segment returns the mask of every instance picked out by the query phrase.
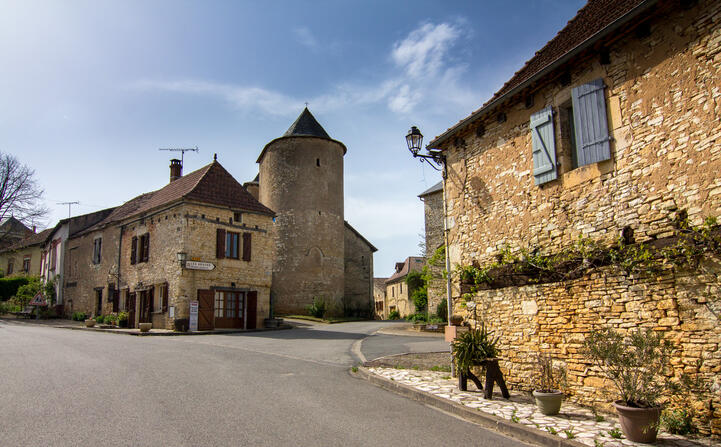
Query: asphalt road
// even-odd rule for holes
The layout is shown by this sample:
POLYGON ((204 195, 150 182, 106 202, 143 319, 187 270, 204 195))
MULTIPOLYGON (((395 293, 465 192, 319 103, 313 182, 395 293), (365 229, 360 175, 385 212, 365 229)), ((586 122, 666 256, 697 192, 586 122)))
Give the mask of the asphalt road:
POLYGON ((358 351, 369 357, 387 354, 446 346, 441 340, 422 337, 373 336, 364 342, 359 342, 387 323, 369 322, 334 325, 305 325, 291 330, 248 334, 164 337, 140 337, 52 328, 0 319, 0 446, 108 445, 155 446, 274 445, 330 446, 443 445, 506 446, 523 444, 376 387, 349 374, 349 367, 358 362, 358 351))

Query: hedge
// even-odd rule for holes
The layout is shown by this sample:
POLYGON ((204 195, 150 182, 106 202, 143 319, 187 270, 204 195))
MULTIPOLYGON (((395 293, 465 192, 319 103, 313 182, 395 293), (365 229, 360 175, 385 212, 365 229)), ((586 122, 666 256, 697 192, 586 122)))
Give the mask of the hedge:
POLYGON ((0 278, 0 301, 6 301, 17 293, 18 288, 29 283, 30 281, 28 277, 18 276, 20 277, 14 277, 0 278))

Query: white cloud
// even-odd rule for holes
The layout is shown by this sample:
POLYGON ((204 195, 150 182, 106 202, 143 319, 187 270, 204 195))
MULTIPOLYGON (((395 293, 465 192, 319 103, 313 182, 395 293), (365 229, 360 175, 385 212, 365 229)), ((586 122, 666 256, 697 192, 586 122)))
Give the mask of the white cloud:
POLYGON ((300 27, 293 29, 293 33, 294 33, 298 42, 302 45, 312 50, 317 50, 319 45, 317 40, 312 33, 307 27, 300 27))
POLYGON ((442 23, 435 25, 431 23, 425 23, 410 33, 406 39, 395 44, 391 56, 396 65, 404 69, 407 75, 416 78, 424 76, 435 76, 442 68, 448 50, 460 35, 460 30, 454 25, 447 23, 442 23))
MULTIPOLYGON (((390 52, 390 58, 393 62, 386 77, 374 83, 368 83, 361 80, 341 81, 326 92, 314 98, 296 98, 281 92, 255 86, 234 85, 200 80, 180 80, 166 81, 148 80, 135 83, 134 88, 213 96, 223 99, 234 107, 243 110, 259 111, 268 115, 283 116, 296 115, 306 99, 316 111, 327 112, 342 110, 350 107, 381 104, 394 113, 404 115, 416 112, 421 101, 433 104, 433 108, 422 111, 441 116, 450 111, 471 111, 480 101, 479 93, 463 86, 462 77, 466 70, 466 64, 452 62, 449 51, 465 31, 459 24, 443 23, 425 23, 413 30, 404 39, 394 43, 390 52)), ((300 43, 310 48, 316 48, 319 44, 308 28, 303 27, 293 30, 300 43)))

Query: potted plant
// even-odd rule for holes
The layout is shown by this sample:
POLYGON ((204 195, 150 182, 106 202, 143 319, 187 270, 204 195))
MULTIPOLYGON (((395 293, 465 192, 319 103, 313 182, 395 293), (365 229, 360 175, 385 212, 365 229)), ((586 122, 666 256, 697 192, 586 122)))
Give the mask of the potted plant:
POLYGON ((644 443, 653 443, 656 439, 662 407, 657 402, 663 392, 670 385, 665 379, 664 373, 669 366, 669 358, 672 350, 671 343, 663 338, 663 334, 655 332, 651 329, 631 331, 625 336, 611 329, 591 331, 584 341, 586 352, 596 363, 613 383, 620 395, 620 400, 613 402, 619 416, 619 423, 626 438, 632 441, 644 443))
POLYGON ((118 314, 118 326, 121 328, 127 328, 128 326, 128 317, 129 317, 128 313, 123 311, 118 314))
POLYGON ((561 366, 554 366, 553 359, 550 355, 539 354, 536 362, 537 370, 534 379, 534 388, 533 395, 535 399, 538 410, 545 415, 554 415, 559 413, 564 395, 561 389, 564 386, 566 377, 566 370, 561 366))
POLYGON ((455 314, 451 316, 450 321, 451 325, 456 326, 461 326, 463 322, 463 316, 456 314, 455 314))
POLYGON ((466 382, 465 378, 470 378, 480 391, 483 387, 481 382, 478 378, 471 370, 472 367, 481 365, 483 361, 494 358, 498 355, 497 343, 498 337, 492 339, 492 331, 488 331, 483 323, 480 329, 473 329, 463 333, 456 338, 452 344, 452 351, 454 360, 458 369, 459 383, 459 389, 465 392, 466 386, 466 382))
POLYGON ((139 326, 140 332, 149 332, 149 331, 152 327, 152 323, 139 323, 139 326))
POLYGON ((92 327, 94 327, 96 322, 94 319, 85 319, 84 322, 85 322, 85 326, 89 328, 92 327))

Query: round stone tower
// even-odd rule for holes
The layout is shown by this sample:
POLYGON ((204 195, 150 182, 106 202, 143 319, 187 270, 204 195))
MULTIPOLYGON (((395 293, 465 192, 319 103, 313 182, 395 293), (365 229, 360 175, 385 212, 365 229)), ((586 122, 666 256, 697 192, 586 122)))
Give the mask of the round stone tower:
POLYGON ((259 167, 259 201, 277 213, 275 224, 276 250, 273 266, 271 294, 274 311, 280 313, 306 313, 305 307, 313 302, 314 297, 324 300, 330 314, 342 313, 342 301, 344 293, 344 231, 343 158, 347 148, 340 142, 332 139, 306 108, 283 136, 272 141, 265 146, 258 159, 259 167))

